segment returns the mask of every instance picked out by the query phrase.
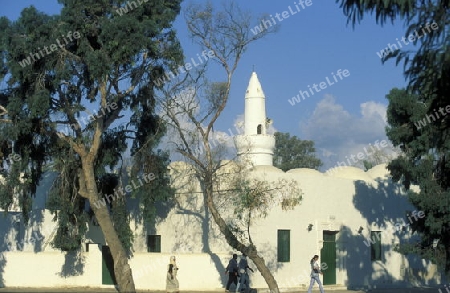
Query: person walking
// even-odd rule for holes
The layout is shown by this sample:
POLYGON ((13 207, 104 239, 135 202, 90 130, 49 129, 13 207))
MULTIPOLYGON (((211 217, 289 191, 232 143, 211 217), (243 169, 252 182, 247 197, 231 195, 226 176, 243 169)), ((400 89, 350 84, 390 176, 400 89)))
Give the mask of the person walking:
POLYGON ((233 258, 231 259, 230 259, 229 263, 226 268, 225 274, 228 274, 229 277, 228 280, 226 287, 226 292, 230 292, 229 290, 231 283, 234 283, 237 288, 237 284, 238 280, 237 281, 238 273, 237 254, 233 254, 233 258))
POLYGON ((307 292, 310 293, 311 293, 313 287, 315 282, 317 282, 321 293, 324 293, 323 287, 321 282, 320 279, 320 274, 323 274, 321 270, 320 265, 318 261, 319 257, 318 255, 314 255, 310 262, 311 268, 311 279, 309 288, 307 292))
POLYGON ((170 259, 170 264, 168 265, 168 269, 166 281, 166 292, 169 293, 179 293, 179 283, 177 277, 178 268, 176 264, 176 260, 175 256, 171 256, 170 259))
POLYGON ((247 269, 253 272, 254 272, 253 269, 248 266, 248 262, 245 253, 243 253, 240 259, 238 267, 239 271, 240 280, 239 281, 239 291, 242 292, 249 292, 250 288, 249 283, 249 277, 247 269))

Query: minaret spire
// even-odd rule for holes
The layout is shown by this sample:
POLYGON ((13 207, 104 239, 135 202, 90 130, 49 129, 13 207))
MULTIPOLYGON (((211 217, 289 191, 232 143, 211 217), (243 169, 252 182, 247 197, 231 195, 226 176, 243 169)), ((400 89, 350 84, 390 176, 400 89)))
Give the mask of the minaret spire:
POLYGON ((238 151, 238 156, 243 160, 250 163, 254 166, 261 165, 273 165, 273 152, 275 144, 275 139, 273 135, 267 134, 267 122, 265 104, 265 96, 261 84, 255 71, 253 71, 251 75, 245 96, 245 130, 244 135, 235 136, 235 139, 238 151))
POLYGON ((256 72, 252 72, 246 92, 245 97, 245 135, 266 134, 266 122, 265 99, 265 95, 262 89, 262 87, 257 75, 256 72))

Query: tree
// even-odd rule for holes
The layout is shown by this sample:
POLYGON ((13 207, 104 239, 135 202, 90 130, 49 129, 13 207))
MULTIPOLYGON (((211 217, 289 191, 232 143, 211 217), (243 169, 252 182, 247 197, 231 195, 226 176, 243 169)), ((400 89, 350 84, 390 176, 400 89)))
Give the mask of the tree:
POLYGON ((383 62, 395 57, 397 64, 404 60, 404 73, 409 83, 406 90, 392 89, 387 97, 389 101, 387 134, 394 146, 398 146, 404 152, 402 156, 392 161, 388 166, 394 180, 399 181, 408 189, 414 184, 420 188, 419 192, 409 191, 409 198, 413 205, 424 212, 426 216, 422 221, 417 221, 413 228, 421 235, 421 244, 403 247, 403 252, 416 252, 442 266, 447 274, 450 274, 450 197, 450 165, 449 156, 450 146, 448 104, 448 95, 450 88, 450 49, 448 45, 450 41, 450 4, 450 0, 426 1, 400 0, 381 1, 369 0, 362 1, 348 0, 337 0, 352 23, 360 21, 365 13, 376 12, 376 20, 382 24, 397 19, 403 19, 407 27, 405 37, 417 35, 412 44, 419 45, 417 52, 396 50, 383 57, 383 62))
MULTIPOLYGON (((161 101, 161 107, 170 129, 175 133, 171 142, 193 169, 194 176, 198 179, 205 202, 205 214, 210 214, 229 245, 235 249, 247 254, 261 273, 272 292, 279 292, 277 283, 252 241, 247 228, 251 218, 246 218, 249 214, 263 212, 270 208, 270 202, 277 201, 275 193, 281 189, 268 184, 257 184, 250 178, 243 176, 242 165, 230 173, 223 173, 232 163, 220 160, 223 150, 220 145, 214 148, 210 144, 211 139, 215 137, 213 126, 227 105, 233 75, 244 52, 250 44, 270 33, 271 28, 255 35, 250 34, 251 15, 242 11, 233 3, 224 4, 223 10, 219 11, 209 2, 203 6, 194 4, 188 7, 185 16, 189 32, 194 42, 201 46, 201 51, 211 52, 214 57, 195 70, 189 71, 185 78, 174 80, 166 86, 161 101), (236 199, 236 210, 245 209, 242 227, 225 217, 230 213, 221 209, 221 200, 229 196, 236 199), (210 62, 215 62, 224 72, 225 81, 209 81, 206 76, 210 62), (241 181, 235 179, 237 174, 241 181)), ((284 195, 280 194, 279 201, 285 208, 299 204, 301 197, 300 191, 287 188, 290 192, 284 195)))
POLYGON ((448 118, 442 118, 443 121, 436 120, 425 126, 417 130, 416 123, 427 118, 429 108, 419 101, 417 95, 411 95, 405 90, 393 89, 389 94, 388 119, 389 127, 386 134, 395 145, 399 145, 404 155, 392 161, 388 166, 394 180, 401 181, 408 190, 408 195, 411 203, 425 214, 425 218, 414 223, 413 228, 421 237, 421 242, 417 244, 410 243, 399 246, 399 251, 405 253, 416 253, 423 257, 431 260, 443 268, 446 273, 450 273, 450 251, 449 247, 450 241, 450 205, 446 204, 450 201, 448 156, 449 150, 449 140, 445 135, 448 131, 448 118), (421 188, 418 192, 409 188, 414 184, 421 188), (432 247, 435 239, 439 241, 437 247, 432 247), (440 137, 440 131, 444 132, 444 137, 440 137))
POLYGON ((168 182, 161 172, 166 172, 167 155, 153 150, 166 129, 164 123, 155 113, 155 99, 156 81, 164 76, 167 68, 176 67, 183 61, 182 52, 172 26, 175 17, 179 14, 181 0, 143 3, 119 15, 120 8, 128 8, 129 2, 122 0, 88 0, 80 1, 58 0, 63 7, 60 15, 48 16, 32 7, 24 9, 17 21, 12 22, 5 18, 0 18, 0 27, 3 31, 0 41, 0 85, 1 143, 2 161, 6 183, 0 187, 0 206, 6 210, 10 207, 14 197, 18 196, 26 223, 32 200, 45 168, 56 171, 57 176, 49 196, 50 210, 60 210, 55 215, 58 221, 58 228, 53 245, 65 251, 79 250, 89 217, 95 217, 110 248, 114 263, 115 278, 120 292, 136 292, 127 254, 132 242, 125 204, 125 195, 120 183, 122 156, 128 151, 135 157, 130 176, 139 176, 143 183, 149 174, 154 173, 157 177, 133 192, 140 195, 145 219, 152 216, 152 202, 169 195, 168 182), (19 156, 20 160, 12 160, 10 154, 19 156), (89 211, 84 208, 87 200, 90 204, 89 211))
POLYGON ((275 137, 274 166, 286 172, 291 169, 298 168, 306 168, 317 169, 324 164, 319 159, 315 157, 315 153, 314 142, 309 140, 299 140, 296 136, 290 137, 290 134, 286 133, 276 132, 275 137))
POLYGON ((401 151, 397 148, 398 149, 391 149, 387 148, 389 149, 377 149, 371 150, 374 152, 367 159, 362 161, 362 165, 360 161, 357 163, 361 164, 365 171, 367 171, 377 165, 382 164, 387 164, 390 162, 399 155, 401 155, 401 151))

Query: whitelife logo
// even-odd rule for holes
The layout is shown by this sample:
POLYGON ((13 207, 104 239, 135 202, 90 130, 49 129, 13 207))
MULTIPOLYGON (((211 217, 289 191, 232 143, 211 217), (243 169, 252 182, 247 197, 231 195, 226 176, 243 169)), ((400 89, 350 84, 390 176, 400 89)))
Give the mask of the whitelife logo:
POLYGON ((125 192, 123 187, 122 186, 114 191, 114 194, 105 195, 102 200, 97 200, 97 202, 92 203, 97 207, 95 208, 100 208, 101 205, 106 206, 106 204, 105 197, 109 204, 115 198, 119 198, 120 195, 123 196, 143 186, 144 184, 141 179, 142 178, 144 179, 145 183, 148 183, 156 178, 156 177, 153 172, 148 174, 144 174, 141 178, 138 179, 140 185, 136 185, 134 179, 131 182, 132 185, 129 185, 125 186, 125 192))
MULTIPOLYGON (((422 211, 417 212, 415 209, 411 214, 411 215, 408 215, 408 219, 409 223, 405 223, 404 219, 402 219, 403 223, 404 224, 398 223, 395 224, 395 231, 390 231, 394 233, 399 231, 403 229, 404 228, 409 227, 414 222, 411 218, 411 216, 413 217, 415 221, 418 221, 419 217, 421 219, 425 217, 425 213, 422 211)), ((365 238, 364 243, 368 248, 371 244, 375 244, 376 242, 381 241, 381 233, 376 233, 374 237, 373 235, 372 238, 365 238)), ((385 230, 384 233, 388 233, 390 229, 389 230, 385 230)))
MULTIPOLYGON (((424 28, 421 26, 421 34, 420 36, 417 30, 416 30, 406 38, 407 37, 402 37, 401 40, 405 46, 411 44, 409 43, 414 42, 417 38, 417 40, 425 36, 426 34, 431 32, 430 27, 434 30, 433 31, 438 29, 439 28, 437 22, 432 22, 434 23, 427 23, 425 26, 428 32, 426 32, 424 28), (408 39, 410 42, 405 41, 408 39)), ((384 49, 375 53, 377 54, 379 58, 383 58, 394 52, 399 49, 395 44, 396 43, 392 44, 388 43, 387 47, 384 49)), ((404 48, 403 47, 397 37, 396 39, 398 44, 400 48, 404 48)))
POLYGON ((74 123, 69 125, 66 124, 64 129, 61 132, 65 134, 65 135, 69 135, 71 129, 77 131, 75 130, 81 129, 85 126, 94 121, 101 118, 110 112, 117 109, 118 107, 117 103, 113 102, 111 103, 107 102, 106 106, 106 110, 103 106, 99 111, 93 110, 94 111, 90 115, 81 117, 80 119, 76 119, 74 120, 78 123, 74 123))
POLYGON ((202 58, 197 52, 197 59, 200 63, 196 63, 196 58, 195 60, 193 56, 190 60, 192 63, 188 62, 183 65, 178 67, 178 71, 177 69, 167 72, 165 72, 165 79, 164 77, 158 78, 158 79, 154 81, 157 86, 161 86, 165 81, 169 81, 177 76, 182 73, 185 73, 207 61, 211 58, 215 57, 214 51, 210 50, 208 51, 204 50, 201 54, 202 58))
POLYGON ((385 140, 376 140, 373 147, 371 143, 369 143, 369 149, 368 151, 366 147, 363 148, 365 152, 359 152, 355 155, 351 153, 350 158, 347 156, 345 156, 347 163, 346 165, 345 161, 338 162, 340 161, 338 161, 336 165, 325 172, 327 174, 332 174, 344 167, 349 166, 351 166, 359 161, 361 161, 365 159, 367 159, 378 151, 381 151, 381 148, 385 148, 389 146, 388 142, 385 140), (370 152, 371 149, 374 152, 370 152), (352 159, 353 163, 351 161, 352 159))
MULTIPOLYGON (((9 154, 6 160, 7 161, 11 162, 11 163, 15 162, 19 162, 22 159, 20 155, 16 153, 11 153, 13 154, 9 154)), ((4 170, 3 165, 0 165, 0 171, 3 171, 4 170)))
POLYGON ((137 0, 138 3, 135 2, 137 1, 128 1, 124 7, 121 7, 116 10, 117 14, 120 16, 121 16, 135 9, 139 6, 149 1, 150 0, 137 0), (132 3, 135 6, 133 7, 132 8, 132 3), (127 9, 129 8, 130 10, 127 9))
MULTIPOLYGON (((311 94, 311 96, 332 85, 342 80, 346 77, 350 76, 350 71, 346 69, 342 70, 340 69, 336 72, 335 76, 334 72, 331 73, 333 78, 334 82, 330 81, 329 77, 325 77, 326 81, 327 82, 323 81, 318 84, 314 83, 312 86, 308 85, 308 89, 311 94), (336 75, 340 78, 339 81, 336 76, 336 75)), ((297 103, 299 103, 307 97, 309 98, 310 96, 308 92, 308 91, 303 91, 299 90, 299 94, 298 94, 291 99, 288 99, 288 102, 293 106, 297 103), (299 99, 301 95, 302 99, 299 99)))
POLYGON ((445 113, 443 107, 441 107, 438 109, 442 116, 440 117, 435 108, 434 110, 433 108, 434 114, 435 115, 431 114, 427 115, 423 120, 420 120, 416 122, 414 122, 414 124, 418 130, 419 130, 427 125, 427 121, 428 119, 428 123, 434 122, 442 118, 447 115, 448 112, 450 115, 450 105, 447 105, 445 108, 445 113), (432 118, 432 122, 431 120, 432 118))
MULTIPOLYGON (((312 5, 312 0, 307 0, 305 1, 301 0, 297 2, 293 2, 296 9, 293 9, 289 4, 288 9, 290 11, 284 11, 281 13, 276 13, 275 16, 278 21, 281 22, 285 19, 286 19, 298 13, 303 9, 304 10, 308 7, 312 5)), ((256 35, 262 32, 275 25, 276 25, 277 22, 272 15, 269 15, 270 19, 263 19, 260 24, 260 25, 250 29, 253 34, 256 35)))
POLYGON ((19 61, 19 63, 22 68, 33 63, 50 54, 57 50, 59 45, 59 48, 63 48, 68 44, 73 41, 80 38, 81 34, 77 31, 73 33, 69 31, 66 36, 62 35, 64 42, 65 43, 61 43, 59 39, 55 39, 57 44, 52 44, 49 46, 44 46, 44 50, 39 47, 38 48, 38 53, 29 53, 30 56, 29 56, 21 61, 19 61), (65 38, 67 37, 70 41, 69 41, 65 38), (45 53, 43 52, 45 49, 45 53))

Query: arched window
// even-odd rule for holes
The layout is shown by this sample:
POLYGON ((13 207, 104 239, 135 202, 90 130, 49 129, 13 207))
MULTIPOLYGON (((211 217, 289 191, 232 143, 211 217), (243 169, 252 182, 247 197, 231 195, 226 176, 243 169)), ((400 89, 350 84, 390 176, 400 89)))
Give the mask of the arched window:
POLYGON ((262 126, 260 123, 257 127, 257 134, 262 134, 262 126))

